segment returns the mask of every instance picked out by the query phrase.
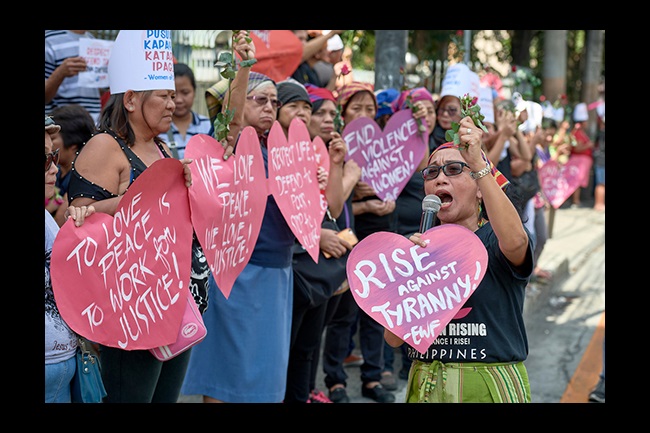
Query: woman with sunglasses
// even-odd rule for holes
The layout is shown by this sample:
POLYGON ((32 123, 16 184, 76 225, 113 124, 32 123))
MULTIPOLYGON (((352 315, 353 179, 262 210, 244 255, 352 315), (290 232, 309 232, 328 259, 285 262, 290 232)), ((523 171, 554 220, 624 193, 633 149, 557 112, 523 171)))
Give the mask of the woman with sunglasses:
MULTIPOLYGON (((464 317, 454 317, 445 330, 447 338, 435 343, 423 354, 409 347, 409 356, 412 360, 406 394, 406 402, 531 402, 529 379, 524 364, 528 354, 528 345, 523 316, 525 289, 533 269, 533 247, 531 237, 521 220, 521 204, 508 195, 508 181, 491 164, 481 149, 482 131, 474 125, 469 116, 460 121, 460 144, 446 143, 440 146, 430 155, 427 166, 423 171, 425 193, 438 195, 442 203, 436 218, 438 224, 458 224, 472 231, 480 238, 488 253, 488 264, 485 276, 463 307, 464 317), (453 330, 466 326, 480 331, 458 338, 453 330)), ((386 329, 385 339, 393 348, 401 345, 403 340, 386 329)), ((426 246, 419 232, 409 237, 416 245, 426 246)))
MULTIPOLYGON (((67 324, 60 315, 54 296, 50 276, 50 263, 53 243, 59 231, 59 226, 49 211, 45 208, 45 356, 45 403, 71 403, 71 383, 76 371, 76 362, 75 355, 77 344, 76 334, 67 324)), ((53 143, 52 136, 60 131, 60 126, 56 124, 51 117, 45 115, 45 198, 49 198, 54 194, 56 177, 58 171, 59 149, 53 150, 53 143)), ((78 208, 72 206, 67 210, 78 226, 82 225, 86 217, 94 213, 95 208, 91 205, 78 208)))
MULTIPOLYGON (((284 398, 287 373, 291 326, 293 282, 291 265, 294 236, 272 195, 268 195, 260 233, 249 261, 235 281, 228 299, 224 296, 211 275, 209 280, 210 288, 209 306, 203 318, 208 331, 206 338, 194 347, 182 391, 183 395, 203 395, 203 403, 280 403, 284 398)), ((276 84, 268 76, 250 71, 250 67, 240 67, 232 83, 230 97, 226 88, 219 96, 225 98, 221 108, 234 110, 234 117, 230 125, 231 137, 238 137, 241 130, 247 126, 253 126, 259 137, 266 172, 268 177, 268 156, 267 143, 268 133, 276 118, 280 104, 276 84)), ((240 31, 232 44, 243 58, 255 58, 255 46, 245 42, 246 31, 240 31)), ((223 143, 227 154, 237 151, 236 139, 233 147, 231 143, 223 143)))

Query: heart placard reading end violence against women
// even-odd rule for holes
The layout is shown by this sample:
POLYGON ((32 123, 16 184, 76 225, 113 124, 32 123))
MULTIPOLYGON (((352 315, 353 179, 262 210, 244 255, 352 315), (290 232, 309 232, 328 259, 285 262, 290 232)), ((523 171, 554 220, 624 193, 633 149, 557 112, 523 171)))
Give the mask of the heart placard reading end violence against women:
POLYGON ((428 134, 420 131, 410 109, 406 109, 397 112, 389 119, 383 131, 374 120, 366 117, 357 118, 345 126, 342 136, 348 147, 346 159, 352 159, 361 167, 362 173, 361 180, 369 184, 375 191, 378 197, 383 200, 396 200, 428 151, 428 134))
POLYGON ((347 278, 354 298, 360 308, 376 321, 421 353, 425 353, 451 320, 458 315, 463 316, 462 307, 484 277, 488 261, 487 251, 479 238, 469 230, 456 224, 445 224, 427 230, 421 237, 429 243, 424 249, 405 237, 391 232, 376 232, 365 238, 354 247, 349 256, 347 264, 347 278))
POLYGON ((72 218, 63 224, 53 244, 51 263, 51 274, 54 296, 62 317, 75 332, 97 343, 126 350, 148 349, 173 343, 177 340, 181 320, 187 306, 188 286, 190 282, 192 230, 188 195, 182 162, 168 158, 157 161, 140 174, 121 198, 114 216, 99 212, 89 216, 81 227, 76 227, 72 218))

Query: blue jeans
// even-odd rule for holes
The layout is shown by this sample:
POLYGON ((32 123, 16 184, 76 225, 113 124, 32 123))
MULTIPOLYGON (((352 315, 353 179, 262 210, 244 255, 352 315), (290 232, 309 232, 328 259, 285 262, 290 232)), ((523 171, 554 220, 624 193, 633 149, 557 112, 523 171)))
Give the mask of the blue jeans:
POLYGON ((605 166, 594 166, 594 174, 595 178, 594 183, 596 185, 605 185, 605 166))
POLYGON ((76 370, 76 357, 74 356, 67 360, 52 364, 45 364, 45 403, 71 403, 71 382, 74 377, 76 370))

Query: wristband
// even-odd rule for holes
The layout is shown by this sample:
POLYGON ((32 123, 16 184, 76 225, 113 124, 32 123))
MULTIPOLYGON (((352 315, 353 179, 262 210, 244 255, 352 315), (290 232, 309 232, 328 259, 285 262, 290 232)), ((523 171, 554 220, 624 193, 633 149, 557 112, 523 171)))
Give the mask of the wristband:
POLYGON ((489 164, 486 164, 486 167, 481 170, 477 172, 473 172, 473 171, 470 172, 470 176, 475 180, 477 180, 485 176, 491 172, 491 168, 490 168, 489 164))

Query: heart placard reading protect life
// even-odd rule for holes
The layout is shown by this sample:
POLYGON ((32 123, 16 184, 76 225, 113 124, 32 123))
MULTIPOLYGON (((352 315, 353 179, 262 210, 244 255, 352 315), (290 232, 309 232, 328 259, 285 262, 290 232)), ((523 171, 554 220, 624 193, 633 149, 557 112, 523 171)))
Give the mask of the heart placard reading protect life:
POLYGON ((321 196, 318 184, 316 154, 314 150, 314 146, 305 123, 297 117, 290 122, 287 139, 280 123, 276 120, 270 130, 267 143, 269 159, 268 166, 268 187, 288 225, 299 242, 307 251, 314 261, 318 262, 320 248, 319 245, 321 229, 321 223, 324 211, 321 205, 321 196))
POLYGON ((487 252, 481 240, 470 230, 456 224, 447 224, 428 229, 421 237, 428 242, 426 249, 416 245, 404 236, 388 232, 376 232, 365 238, 354 247, 349 256, 347 264, 347 278, 354 298, 360 308, 376 321, 421 353, 425 353, 430 346, 454 317, 465 315, 462 310, 463 305, 476 289, 485 275, 488 262, 487 252))
POLYGON ((225 297, 229 298, 234 283, 250 260, 260 232, 268 196, 267 183, 262 154, 258 137, 253 127, 248 126, 243 129, 238 139, 236 152, 224 161, 223 157, 225 150, 217 140, 205 134, 197 134, 190 139, 184 156, 194 160, 190 166, 193 182, 190 191, 191 218, 198 240, 202 247, 212 274, 218 287, 225 297))
POLYGON ((51 275, 54 294, 61 316, 75 332, 97 343, 126 350, 148 349, 173 343, 177 340, 181 320, 186 309, 189 290, 192 248, 192 228, 188 195, 182 163, 176 159, 166 158, 155 162, 140 174, 121 198, 114 216, 99 211, 89 216, 81 227, 76 227, 72 219, 67 220, 60 229, 52 248, 51 275))

